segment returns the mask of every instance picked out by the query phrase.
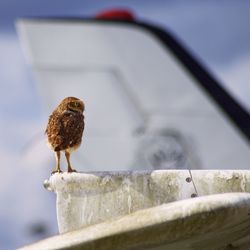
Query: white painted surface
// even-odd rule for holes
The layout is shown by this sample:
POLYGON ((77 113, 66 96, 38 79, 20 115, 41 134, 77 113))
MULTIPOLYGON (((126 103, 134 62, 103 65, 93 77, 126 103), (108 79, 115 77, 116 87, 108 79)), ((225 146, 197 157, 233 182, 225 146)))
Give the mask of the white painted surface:
POLYGON ((56 193, 57 197, 57 216, 59 232, 63 233, 78 229, 87 226, 123 216, 137 211, 143 209, 157 206, 162 204, 185 199, 189 199, 194 193, 203 196, 220 193, 241 192, 250 192, 250 171, 238 170, 218 171, 220 170, 192 170, 191 176, 189 170, 160 170, 151 172, 140 171, 136 172, 104 172, 60 174, 54 174, 46 183, 46 187, 56 193), (190 181, 186 178, 193 178, 194 182, 190 181))
POLYGON ((111 220, 62 235, 56 236, 26 247, 19 249, 26 250, 34 249, 38 250, 71 249, 99 250, 118 249, 130 250, 135 249, 140 250, 144 249, 159 250, 223 250, 234 249, 245 250, 249 249, 250 239, 250 222, 249 218, 250 204, 250 194, 244 193, 228 193, 201 197, 174 202, 136 212, 126 216, 111 220))

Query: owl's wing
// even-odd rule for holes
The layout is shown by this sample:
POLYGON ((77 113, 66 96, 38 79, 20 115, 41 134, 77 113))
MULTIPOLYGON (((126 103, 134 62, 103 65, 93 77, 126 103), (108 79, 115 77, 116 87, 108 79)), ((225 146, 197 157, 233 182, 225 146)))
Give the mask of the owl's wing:
POLYGON ((59 112, 53 112, 52 115, 49 116, 48 124, 46 129, 45 132, 46 133, 48 137, 48 141, 52 148, 57 151, 58 150, 59 150, 63 143, 63 132, 62 134, 63 129, 63 125, 62 121, 63 119, 63 115, 58 113, 59 112))
POLYGON ((68 133, 73 127, 76 122, 77 122, 76 117, 72 111, 64 111, 60 116, 60 120, 62 128, 65 133, 68 133))
POLYGON ((66 111, 62 114, 62 117, 61 122, 63 127, 62 129, 64 136, 65 142, 65 146, 69 147, 73 147, 80 144, 82 139, 82 136, 84 128, 84 115, 78 112, 66 111))
POLYGON ((44 133, 49 135, 53 130, 54 134, 55 132, 60 130, 61 128, 60 116, 58 114, 52 113, 49 117, 47 126, 45 131, 46 132, 44 133))
POLYGON ((50 116, 49 119, 48 125, 46 130, 48 137, 48 141, 55 151, 62 150, 66 149, 64 148, 72 147, 81 143, 81 139, 84 127, 84 118, 82 114, 75 113, 71 111, 65 111, 61 113, 55 113, 50 116))
POLYGON ((75 132, 77 134, 78 134, 82 132, 84 128, 84 124, 83 119, 84 121, 84 116, 80 113, 75 113, 71 111, 66 111, 61 114, 61 123, 62 129, 66 134, 74 137, 75 132))

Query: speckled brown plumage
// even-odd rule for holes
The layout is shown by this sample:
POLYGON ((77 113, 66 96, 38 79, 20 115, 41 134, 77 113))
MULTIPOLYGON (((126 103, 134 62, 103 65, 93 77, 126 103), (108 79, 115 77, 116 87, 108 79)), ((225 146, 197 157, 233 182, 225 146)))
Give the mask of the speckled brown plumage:
POLYGON ((80 99, 73 97, 68 97, 63 100, 53 112, 50 116, 49 119, 46 131, 48 138, 48 143, 51 149, 55 151, 56 155, 57 164, 55 172, 61 172, 60 167, 60 151, 64 151, 68 164, 68 172, 76 171, 71 168, 70 159, 70 154, 73 150, 77 149, 80 145, 82 140, 82 136, 84 128, 84 117, 83 113, 84 109, 84 103, 80 99))

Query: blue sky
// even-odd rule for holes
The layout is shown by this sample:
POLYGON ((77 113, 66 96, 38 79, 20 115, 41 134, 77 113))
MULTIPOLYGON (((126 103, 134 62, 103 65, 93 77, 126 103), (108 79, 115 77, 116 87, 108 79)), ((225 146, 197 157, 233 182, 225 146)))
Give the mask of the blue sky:
POLYGON ((131 9, 139 19, 156 23, 168 28, 191 49, 196 56, 201 59, 222 83, 250 110, 250 31, 249 27, 250 19, 250 2, 229 0, 219 1, 184 1, 179 0, 175 1, 131 1, 90 1, 78 0, 70 1, 60 0, 52 1, 46 0, 42 1, 26 0, 6 0, 0 2, 0 92, 1 96, 0 103, 0 157, 2 165, 0 188, 0 225, 6 225, 5 229, 0 229, 0 247, 8 250, 57 232, 55 210, 55 195, 45 192, 41 184, 49 175, 51 162, 53 162, 53 155, 46 147, 45 143, 39 139, 31 152, 23 150, 34 134, 38 138, 42 138, 47 119, 47 115, 43 110, 38 92, 35 86, 31 70, 26 63, 15 30, 14 22, 18 18, 25 16, 91 16, 97 12, 106 8, 119 6, 131 9), (44 225, 46 229, 44 234, 32 235, 31 228, 36 224, 44 225))

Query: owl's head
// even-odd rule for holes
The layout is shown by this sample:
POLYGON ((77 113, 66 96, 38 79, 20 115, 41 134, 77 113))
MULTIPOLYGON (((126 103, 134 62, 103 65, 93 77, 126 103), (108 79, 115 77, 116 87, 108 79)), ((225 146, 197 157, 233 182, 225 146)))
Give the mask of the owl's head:
POLYGON ((63 99, 61 103, 59 104, 58 108, 62 111, 69 110, 74 111, 83 112, 85 108, 85 106, 82 100, 79 99, 75 97, 68 97, 64 99, 63 99))

